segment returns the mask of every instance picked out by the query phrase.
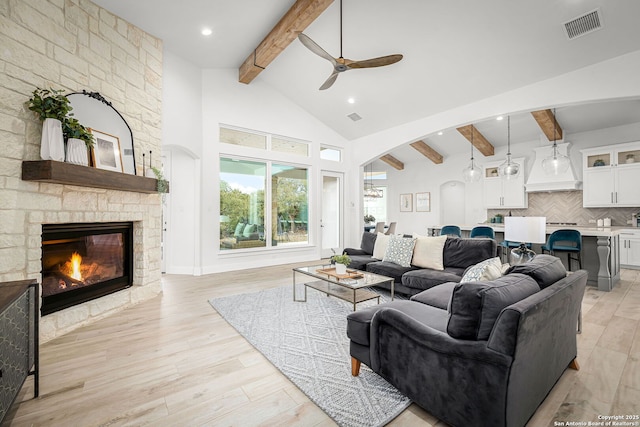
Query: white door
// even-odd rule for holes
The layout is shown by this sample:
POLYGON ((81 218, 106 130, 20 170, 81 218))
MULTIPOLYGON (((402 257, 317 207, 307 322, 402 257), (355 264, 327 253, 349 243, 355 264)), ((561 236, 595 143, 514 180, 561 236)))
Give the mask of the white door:
POLYGON ((321 239, 321 256, 324 258, 332 256, 335 252, 340 254, 343 244, 342 230, 343 204, 343 174, 334 172, 322 171, 322 192, 320 225, 321 229, 320 235, 321 239))

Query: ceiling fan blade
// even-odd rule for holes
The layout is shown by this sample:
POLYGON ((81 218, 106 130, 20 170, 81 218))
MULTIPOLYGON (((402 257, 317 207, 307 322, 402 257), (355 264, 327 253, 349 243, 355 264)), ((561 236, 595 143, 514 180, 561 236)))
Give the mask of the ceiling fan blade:
POLYGON ((384 66, 392 64, 400 61, 404 56, 400 54, 393 54, 395 55, 390 55, 371 59, 351 62, 346 64, 350 68, 368 68, 384 66))
POLYGON ((327 89, 333 85, 336 80, 339 73, 334 71, 330 76, 323 84, 319 89, 319 90, 323 90, 327 89))
POLYGON ((303 33, 299 33, 298 38, 304 46, 305 46, 314 53, 319 56, 328 60, 335 66, 336 64, 336 59, 329 54, 310 38, 303 33))

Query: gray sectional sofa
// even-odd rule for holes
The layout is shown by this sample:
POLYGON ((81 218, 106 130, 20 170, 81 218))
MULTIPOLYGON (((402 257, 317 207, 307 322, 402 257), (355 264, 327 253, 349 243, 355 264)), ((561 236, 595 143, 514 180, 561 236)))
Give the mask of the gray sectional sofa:
MULTIPOLYGON (((444 270, 437 270, 417 267, 413 265, 409 267, 403 267, 394 263, 382 261, 373 257, 374 248, 377 235, 373 233, 365 232, 362 238, 360 249, 346 248, 343 253, 349 255, 351 259, 350 268, 366 271, 395 278, 394 291, 410 296, 417 294, 434 286, 448 282, 460 282, 466 269, 471 266, 487 259, 497 256, 497 242, 492 239, 476 238, 472 239, 452 237, 447 238, 443 251, 443 260, 444 270)), ((389 289, 390 285, 386 284, 382 286, 389 289)))
POLYGON ((448 283, 435 286, 412 297, 410 301, 393 301, 352 313, 348 317, 347 333, 351 341, 352 373, 358 376, 361 362, 383 377, 421 407, 452 426, 482 426, 511 427, 524 426, 568 367, 578 368, 577 361, 576 327, 588 274, 583 269, 568 275, 559 259, 549 255, 537 255, 531 263, 511 267, 505 276, 486 282, 448 283))

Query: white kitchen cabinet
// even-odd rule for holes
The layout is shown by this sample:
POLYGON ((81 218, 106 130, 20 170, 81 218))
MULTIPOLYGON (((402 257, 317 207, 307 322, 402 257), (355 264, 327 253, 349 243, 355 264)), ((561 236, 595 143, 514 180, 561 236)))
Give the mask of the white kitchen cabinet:
POLYGON ((491 162, 484 165, 483 172, 483 184, 485 208, 500 209, 505 209, 526 208, 528 204, 528 198, 525 189, 524 169, 525 165, 524 158, 515 158, 511 160, 520 165, 520 173, 517 178, 508 180, 504 179, 498 175, 498 168, 504 161, 495 162, 491 162))
POLYGON ((583 207, 633 207, 640 206, 640 191, 637 184, 640 180, 640 142, 632 142, 583 150, 583 207))
POLYGON ((636 231, 625 231, 620 233, 620 261, 621 267, 640 269, 640 230, 636 231))

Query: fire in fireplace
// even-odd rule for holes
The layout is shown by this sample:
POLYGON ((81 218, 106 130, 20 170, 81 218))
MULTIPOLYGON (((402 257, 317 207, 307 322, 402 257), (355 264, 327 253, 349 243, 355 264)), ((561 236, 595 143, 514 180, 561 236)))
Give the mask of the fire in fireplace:
POLYGON ((54 224, 44 224, 42 236, 42 315, 44 315, 109 294, 128 287, 132 285, 133 258, 132 254, 133 242, 133 225, 130 221, 116 223, 54 224))

